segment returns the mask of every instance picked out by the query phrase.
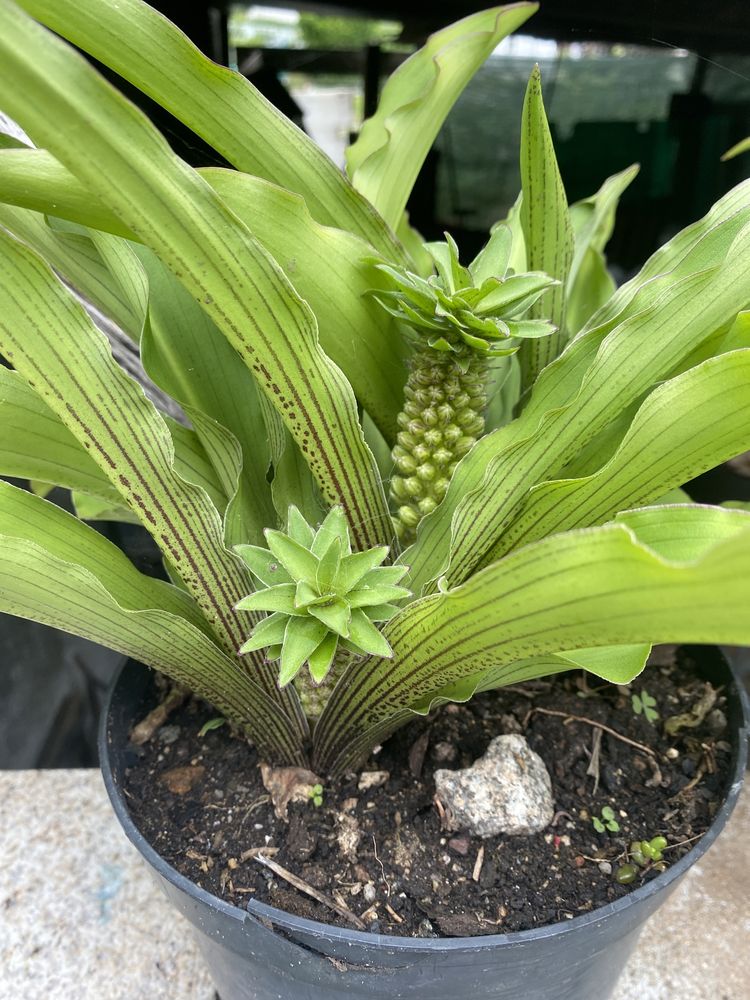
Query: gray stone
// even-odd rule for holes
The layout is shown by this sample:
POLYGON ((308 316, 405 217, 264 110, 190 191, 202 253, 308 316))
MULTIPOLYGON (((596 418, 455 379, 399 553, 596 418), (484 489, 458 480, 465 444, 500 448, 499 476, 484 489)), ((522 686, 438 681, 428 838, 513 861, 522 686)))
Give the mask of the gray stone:
POLYGON ((501 834, 532 834, 545 828, 552 820, 554 813, 550 778, 542 759, 531 750, 523 736, 515 733, 494 738, 483 757, 479 758, 470 768, 461 770, 436 770, 435 780, 438 797, 449 813, 448 822, 453 830, 465 829, 474 835, 486 838, 501 834))

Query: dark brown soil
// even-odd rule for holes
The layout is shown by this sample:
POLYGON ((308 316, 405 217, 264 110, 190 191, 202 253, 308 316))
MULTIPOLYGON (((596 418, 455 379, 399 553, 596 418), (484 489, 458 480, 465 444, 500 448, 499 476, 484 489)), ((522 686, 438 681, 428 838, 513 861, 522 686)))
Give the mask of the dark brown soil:
POLYGON ((200 886, 243 908, 251 897, 307 917, 350 926, 345 919, 298 890, 252 857, 260 848, 271 860, 360 917, 370 930, 399 935, 458 936, 520 930, 565 920, 613 901, 656 874, 649 868, 629 887, 618 884, 614 876, 632 840, 665 836, 669 843, 664 860, 674 864, 706 830, 723 797, 730 754, 722 691, 703 722, 672 737, 664 735, 664 720, 690 710, 707 690, 685 651, 662 647, 653 658, 654 665, 625 690, 576 672, 486 694, 465 705, 448 705, 400 732, 368 761, 365 771, 388 771, 386 783, 361 791, 357 774, 324 789, 323 804, 291 803, 288 824, 277 819, 260 777, 256 752, 223 727, 198 736, 201 727, 214 713, 194 700, 180 707, 146 747, 138 748, 142 760, 128 772, 127 795, 137 825, 165 859, 200 886), (557 813, 551 827, 532 837, 500 836, 484 841, 443 830, 434 797, 433 771, 438 767, 467 767, 484 752, 494 735, 521 731, 550 770, 557 813), (656 700, 660 718, 653 723, 634 713, 630 696, 645 688, 656 700), (546 712, 560 712, 603 723, 617 733, 652 749, 655 757, 585 722, 568 720, 546 712), (591 821, 607 804, 614 810, 621 831, 597 834, 591 821), (590 759, 599 741, 598 765, 590 759))

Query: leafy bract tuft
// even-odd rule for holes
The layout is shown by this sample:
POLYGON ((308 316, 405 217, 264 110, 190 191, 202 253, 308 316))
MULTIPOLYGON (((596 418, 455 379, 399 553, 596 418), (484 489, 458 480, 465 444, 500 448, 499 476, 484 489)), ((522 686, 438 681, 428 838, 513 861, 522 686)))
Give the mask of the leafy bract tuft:
POLYGON ((527 320, 522 317, 547 289, 559 283, 542 272, 515 273, 509 266, 512 238, 511 230, 503 224, 494 229, 486 246, 468 267, 460 265, 458 249, 452 237, 446 232, 444 242, 426 243, 425 248, 433 261, 437 273, 425 279, 403 267, 379 261, 374 264, 386 280, 386 288, 371 293, 387 311, 425 337, 430 347, 438 351, 465 354, 468 349, 493 357, 511 355, 519 349, 513 340, 549 336, 557 328, 545 319, 527 320))
POLYGON ((382 566, 390 551, 387 546, 352 553, 346 517, 340 507, 333 507, 316 531, 295 506, 290 506, 287 531, 269 530, 265 532, 268 548, 242 544, 235 547, 258 583, 259 589, 236 604, 236 610, 270 612, 255 627, 250 637, 240 650, 242 654, 266 648, 268 660, 280 659, 279 683, 282 687, 292 680, 306 661, 314 681, 319 684, 327 675, 339 650, 361 655, 374 655, 390 658, 393 652, 375 623, 387 622, 400 609, 393 603, 410 596, 409 590, 398 585, 407 570, 403 567, 382 566))

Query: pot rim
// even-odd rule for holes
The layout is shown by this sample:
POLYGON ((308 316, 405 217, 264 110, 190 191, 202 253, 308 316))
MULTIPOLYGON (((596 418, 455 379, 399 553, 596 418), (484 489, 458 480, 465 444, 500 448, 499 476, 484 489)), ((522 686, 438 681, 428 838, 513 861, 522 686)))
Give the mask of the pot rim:
POLYGON ((159 875, 197 901, 228 919, 242 922, 249 917, 271 922, 275 928, 298 935, 304 935, 368 947, 383 947, 392 952, 471 951, 519 946, 574 932, 599 923, 624 911, 677 882, 710 848, 726 824, 737 803, 748 761, 748 738, 750 734, 750 699, 732 661, 721 651, 735 688, 740 717, 737 729, 733 769, 725 798, 707 831, 688 853, 655 878, 616 900, 596 909, 567 920, 521 931, 464 937, 416 938, 374 933, 345 928, 293 915, 267 904, 251 900, 245 910, 224 901, 198 886, 163 859, 138 829, 130 814, 124 794, 114 777, 109 749, 109 722, 113 698, 126 668, 137 661, 124 660, 117 670, 109 686, 100 719, 98 744, 102 777, 115 814, 127 837, 147 862, 159 875))

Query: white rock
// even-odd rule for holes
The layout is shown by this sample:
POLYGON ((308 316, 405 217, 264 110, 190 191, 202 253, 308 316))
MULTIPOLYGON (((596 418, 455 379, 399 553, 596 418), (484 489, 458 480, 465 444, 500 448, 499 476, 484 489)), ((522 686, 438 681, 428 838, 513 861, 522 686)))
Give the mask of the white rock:
POLYGON ((483 757, 479 758, 470 768, 461 770, 436 770, 435 780, 438 797, 449 812, 450 829, 468 830, 471 834, 485 838, 501 834, 532 834, 544 829, 552 820, 554 812, 550 777, 542 759, 531 750, 523 736, 516 734, 494 737, 483 757))
POLYGON ((362 772, 358 782, 358 790, 363 791, 378 787, 386 783, 389 778, 389 771, 376 771, 362 772))

